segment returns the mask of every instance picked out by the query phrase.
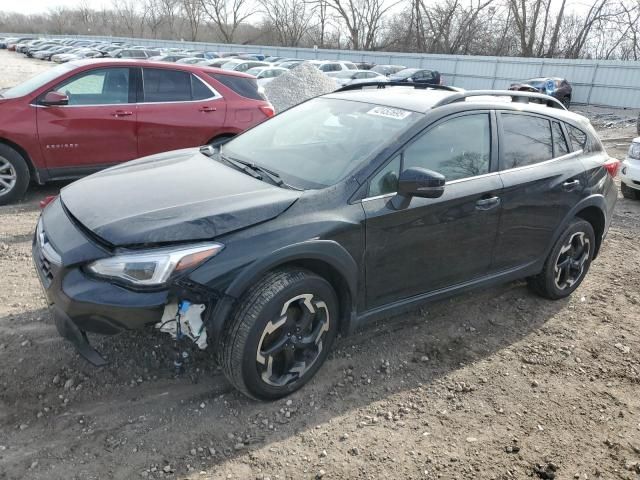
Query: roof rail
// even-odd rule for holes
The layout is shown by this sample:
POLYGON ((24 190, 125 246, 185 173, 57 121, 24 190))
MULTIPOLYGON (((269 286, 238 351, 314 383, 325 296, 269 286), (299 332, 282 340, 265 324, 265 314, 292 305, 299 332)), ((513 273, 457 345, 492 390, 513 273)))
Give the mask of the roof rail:
POLYGON ((469 91, 458 91, 457 94, 446 97, 437 102, 433 107, 434 108, 445 105, 464 100, 469 97, 486 96, 496 96, 511 97, 512 102, 521 103, 529 103, 530 99, 535 99, 544 101, 548 107, 568 110, 560 101, 553 97, 540 93, 506 90, 471 90, 469 91))
POLYGON ((412 87, 416 89, 429 89, 450 91, 458 93, 464 91, 458 88, 444 85, 408 82, 387 82, 371 81, 344 86, 336 90, 335 92, 340 92, 344 91, 357 90, 367 87, 376 87, 379 89, 383 89, 392 86, 397 86, 412 87))

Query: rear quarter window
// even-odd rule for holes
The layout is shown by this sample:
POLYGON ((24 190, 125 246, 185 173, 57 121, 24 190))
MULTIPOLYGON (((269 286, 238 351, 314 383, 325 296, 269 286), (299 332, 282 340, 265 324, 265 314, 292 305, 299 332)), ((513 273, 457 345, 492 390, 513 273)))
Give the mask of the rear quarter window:
POLYGON ((256 100, 265 100, 264 96, 259 93, 256 79, 227 75, 216 73, 209 73, 210 76, 239 95, 244 97, 256 100))
POLYGON ((595 135, 595 132, 591 133, 587 133, 579 128, 566 124, 567 129, 572 149, 574 151, 582 149, 586 153, 598 152, 603 150, 602 145, 595 135))

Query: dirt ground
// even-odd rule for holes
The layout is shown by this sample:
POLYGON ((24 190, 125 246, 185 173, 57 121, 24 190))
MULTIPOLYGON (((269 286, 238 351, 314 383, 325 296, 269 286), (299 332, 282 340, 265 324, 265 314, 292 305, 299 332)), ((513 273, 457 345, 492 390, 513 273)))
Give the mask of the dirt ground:
MULTIPOLYGON (((46 308, 30 257, 30 246, 41 198, 57 191, 60 185, 32 189, 22 204, 0 207, 0 479, 316 479, 520 479, 524 478, 589 479, 638 479, 640 454, 640 203, 620 198, 605 245, 582 286, 567 300, 550 302, 532 294, 521 281, 436 303, 339 340, 326 364, 310 384, 286 400, 270 403, 253 402, 233 391, 207 353, 192 351, 185 375, 174 377, 171 341, 152 331, 91 339, 112 363, 100 370, 89 366, 58 336, 46 308)), ((22 59, 0 50, 1 80, 5 87, 50 64, 22 59)), ((633 131, 629 122, 607 127, 606 122, 599 125, 611 155, 622 159, 633 131)), ((630 112, 613 112, 619 120, 630 112)))

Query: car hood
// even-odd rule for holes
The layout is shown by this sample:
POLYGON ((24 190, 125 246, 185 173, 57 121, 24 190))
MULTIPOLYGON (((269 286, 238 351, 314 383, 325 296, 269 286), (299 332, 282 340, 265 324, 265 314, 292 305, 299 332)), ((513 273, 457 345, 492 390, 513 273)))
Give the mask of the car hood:
POLYGON ((114 246, 170 243, 209 239, 271 219, 282 213, 299 198, 302 192, 273 186, 200 153, 198 149, 186 149, 151 156, 108 169, 73 183, 61 190, 61 200, 69 215, 95 235, 114 246))

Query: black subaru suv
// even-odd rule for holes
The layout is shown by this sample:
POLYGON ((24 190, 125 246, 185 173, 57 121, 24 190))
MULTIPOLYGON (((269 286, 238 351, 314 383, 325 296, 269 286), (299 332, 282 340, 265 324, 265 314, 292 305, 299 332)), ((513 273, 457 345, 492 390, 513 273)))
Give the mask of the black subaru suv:
POLYGON ((351 87, 307 101, 247 131, 222 146, 168 152, 114 167, 71 184, 42 211, 33 244, 33 257, 60 333, 87 359, 98 365, 105 361, 88 343, 86 332, 110 334, 151 325, 173 337, 213 350, 231 383, 253 398, 275 399, 302 387, 322 365, 337 334, 431 300, 490 284, 526 277, 532 290, 551 300, 568 296, 581 284, 604 239, 618 194, 613 181, 619 162, 608 157, 587 118, 566 111, 557 100, 531 92, 460 91, 449 87, 406 85, 371 88, 351 87))

